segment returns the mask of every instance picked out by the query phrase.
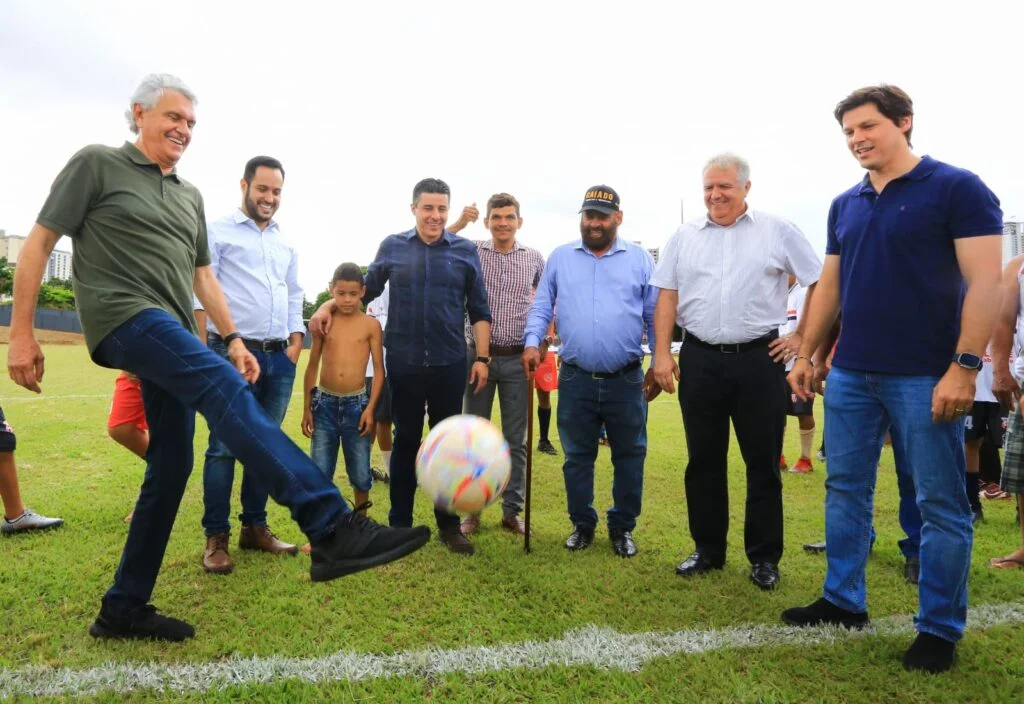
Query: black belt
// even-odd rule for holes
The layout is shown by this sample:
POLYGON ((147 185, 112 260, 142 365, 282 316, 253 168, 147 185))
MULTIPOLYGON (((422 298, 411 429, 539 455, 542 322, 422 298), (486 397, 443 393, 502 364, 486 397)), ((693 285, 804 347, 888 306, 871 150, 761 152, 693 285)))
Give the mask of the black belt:
POLYGON ((759 338, 747 342, 728 344, 714 344, 705 342, 688 331, 685 334, 685 340, 684 344, 693 344, 702 348, 723 353, 737 353, 766 346, 772 341, 778 338, 779 334, 777 330, 774 330, 759 338))
POLYGON ((489 349, 492 356, 509 356, 522 354, 524 350, 524 345, 501 346, 492 344, 489 349))
POLYGON ((574 367, 580 371, 597 379, 607 379, 616 378, 641 367, 641 360, 638 359, 613 372, 592 372, 585 370, 574 364, 563 361, 563 366, 569 366, 574 367))
MULTIPOLYGON (((266 353, 274 353, 284 351, 289 345, 289 341, 279 339, 263 340, 259 340, 240 338, 247 349, 266 353)), ((209 333, 209 338, 223 342, 223 337, 214 333, 209 333)))

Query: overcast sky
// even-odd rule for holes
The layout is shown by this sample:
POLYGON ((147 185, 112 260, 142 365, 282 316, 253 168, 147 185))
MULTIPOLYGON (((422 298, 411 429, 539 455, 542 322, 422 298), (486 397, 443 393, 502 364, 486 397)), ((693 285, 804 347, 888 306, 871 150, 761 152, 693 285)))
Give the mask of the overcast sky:
MULTIPOLYGON (((198 126, 178 172, 201 188, 211 219, 240 205, 238 183, 245 160, 259 153, 279 157, 288 172, 278 221, 300 250, 301 282, 314 296, 340 261, 370 262, 382 237, 412 227, 408 206, 415 181, 433 175, 452 186, 452 222, 463 205, 505 190, 520 198, 525 221, 520 240, 545 252, 578 236, 578 208, 587 187, 604 182, 619 190, 625 215, 620 234, 650 247, 663 245, 679 223, 681 198, 688 219, 702 214, 701 167, 708 157, 725 149, 742 154, 752 163, 751 204, 795 221, 821 254, 824 250, 826 213, 831 199, 862 176, 830 111, 853 88, 884 81, 907 89, 915 104, 914 150, 977 172, 1001 199, 1006 216, 1024 216, 1024 101, 1019 79, 1024 61, 1024 13, 1019 2, 757 3, 540 2, 286 3, 57 1, 0 0, 0 229, 26 235, 56 174, 72 154, 87 143, 121 144, 129 135, 122 113, 135 86, 147 72, 169 72, 181 76, 198 94, 198 126)), ((471 238, 487 237, 480 222, 464 232, 471 238)))

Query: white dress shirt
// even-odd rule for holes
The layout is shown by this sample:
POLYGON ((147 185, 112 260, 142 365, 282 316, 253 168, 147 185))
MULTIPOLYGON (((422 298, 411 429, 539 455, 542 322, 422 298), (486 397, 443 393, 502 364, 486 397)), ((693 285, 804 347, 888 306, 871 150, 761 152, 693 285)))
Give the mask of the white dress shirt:
POLYGON ((748 208, 732 226, 721 227, 706 217, 681 225, 664 247, 651 283, 659 288, 679 291, 676 321, 684 330, 711 344, 742 343, 762 337, 786 321, 788 286, 788 274, 793 274, 804 287, 817 283, 823 264, 797 226, 781 218, 748 208))
MULTIPOLYGON (((287 340, 291 332, 305 332, 302 316, 303 291, 298 282, 297 251, 282 235, 276 222, 272 220, 262 232, 254 221, 239 209, 232 214, 207 224, 212 269, 221 286, 237 330, 244 338, 258 340, 287 340)), ((211 333, 220 334, 209 317, 207 327, 211 333)))
MULTIPOLYGON (((374 318, 380 323, 382 330, 386 327, 389 305, 389 287, 388 282, 386 282, 381 294, 366 306, 366 315, 374 318)), ((374 377, 372 353, 367 364, 366 377, 374 377)), ((386 350, 384 356, 386 360, 386 350)))

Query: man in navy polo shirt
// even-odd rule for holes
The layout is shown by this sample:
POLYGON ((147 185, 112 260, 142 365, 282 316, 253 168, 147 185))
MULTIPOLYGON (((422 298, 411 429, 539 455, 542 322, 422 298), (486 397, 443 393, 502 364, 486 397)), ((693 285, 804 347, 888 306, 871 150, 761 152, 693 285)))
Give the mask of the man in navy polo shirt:
POLYGON ((851 153, 868 172, 861 182, 834 199, 829 212, 826 263, 808 314, 805 336, 789 380, 795 394, 810 399, 813 373, 809 359, 842 308, 843 326, 825 394, 825 436, 829 454, 826 502, 827 571, 823 597, 809 606, 784 611, 783 620, 798 627, 828 623, 857 628, 868 622, 865 576, 877 465, 885 435, 891 426, 896 452, 904 454, 915 485, 923 524, 921 531, 918 636, 902 659, 905 669, 941 672, 953 666, 956 643, 963 635, 967 608, 967 583, 972 543, 972 515, 964 489, 963 417, 973 404, 976 379, 997 309, 1000 270, 1002 215, 998 200, 975 174, 911 152, 913 110, 911 98, 896 86, 880 85, 857 90, 837 105, 834 115, 842 126, 851 153))

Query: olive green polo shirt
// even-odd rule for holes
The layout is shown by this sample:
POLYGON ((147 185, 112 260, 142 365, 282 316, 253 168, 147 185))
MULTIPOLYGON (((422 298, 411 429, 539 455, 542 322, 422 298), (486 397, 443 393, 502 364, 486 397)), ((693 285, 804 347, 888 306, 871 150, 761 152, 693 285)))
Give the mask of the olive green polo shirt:
POLYGON ((44 227, 73 238, 72 275, 76 304, 90 353, 113 330, 143 310, 158 308, 178 318, 187 329, 197 332, 193 309, 193 281, 196 267, 210 265, 203 200, 197 188, 172 172, 166 175, 133 144, 126 142, 121 148, 92 144, 74 155, 56 179, 36 221, 44 227))

